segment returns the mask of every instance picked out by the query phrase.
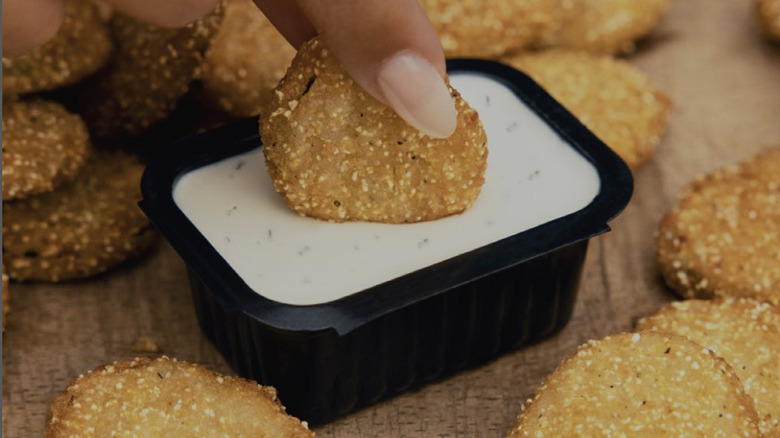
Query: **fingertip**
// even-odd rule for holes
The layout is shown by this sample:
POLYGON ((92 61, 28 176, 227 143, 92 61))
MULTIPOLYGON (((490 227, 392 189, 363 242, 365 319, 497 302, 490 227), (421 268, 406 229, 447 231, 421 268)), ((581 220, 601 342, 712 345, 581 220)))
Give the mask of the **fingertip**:
POLYGON ((60 0, 4 0, 2 18, 3 57, 10 57, 24 54, 45 43, 55 36, 63 22, 65 15, 65 3, 60 0))
POLYGON ((377 73, 377 81, 383 96, 388 104, 395 110, 397 114, 413 127, 433 138, 445 138, 450 136, 455 130, 457 126, 457 110, 447 85, 435 66, 422 56, 414 52, 408 51, 403 51, 392 56, 383 62, 377 73))
POLYGON ((109 4, 124 13, 156 26, 171 28, 181 27, 193 22, 213 11, 219 4, 221 0, 169 0, 165 1, 151 0, 104 0, 109 4))

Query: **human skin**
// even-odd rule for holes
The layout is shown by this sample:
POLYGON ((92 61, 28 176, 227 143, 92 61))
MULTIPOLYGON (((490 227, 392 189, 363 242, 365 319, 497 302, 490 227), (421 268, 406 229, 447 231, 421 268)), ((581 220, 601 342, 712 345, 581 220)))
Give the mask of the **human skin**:
MULTIPOLYGON (((390 106, 407 122, 424 133, 436 138, 448 137, 454 130, 456 123, 456 111, 443 78, 445 71, 444 53, 434 29, 417 0, 276 0, 253 0, 294 47, 319 34, 348 73, 371 95, 390 106)), ((63 0, 3 0, 3 56, 12 56, 21 54, 42 44, 55 34, 63 18, 63 0)), ((214 8, 219 0, 104 0, 118 10, 159 26, 176 27, 195 20, 214 8)))

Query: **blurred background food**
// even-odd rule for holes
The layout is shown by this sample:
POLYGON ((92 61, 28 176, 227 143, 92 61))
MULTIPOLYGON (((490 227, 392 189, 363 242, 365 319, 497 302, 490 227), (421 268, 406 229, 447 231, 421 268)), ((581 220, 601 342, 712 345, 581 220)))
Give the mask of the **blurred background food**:
POLYGON ((780 0, 755 0, 755 18, 761 30, 767 38, 780 42, 780 0))
POLYGON ((224 4, 224 18, 217 34, 213 39, 202 65, 201 86, 201 97, 204 107, 211 111, 221 111, 232 117, 247 117, 257 115, 288 68, 296 52, 257 8, 251 0, 227 0, 224 4))

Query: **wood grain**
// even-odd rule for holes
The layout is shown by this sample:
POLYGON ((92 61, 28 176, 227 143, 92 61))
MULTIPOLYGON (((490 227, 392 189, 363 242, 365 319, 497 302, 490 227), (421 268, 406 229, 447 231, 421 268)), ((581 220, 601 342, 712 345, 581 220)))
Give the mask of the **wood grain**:
MULTIPOLYGON (((682 186, 699 173, 749 157, 764 147, 780 144, 780 47, 761 40, 752 21, 750 0, 675 0, 666 19, 629 59, 647 73, 655 84, 675 100, 668 131, 654 158, 635 173, 636 185, 633 199, 621 216, 612 223, 613 231, 591 241, 576 309, 569 325, 554 338, 358 412, 317 429, 318 436, 330 438, 377 437, 504 437, 510 429, 522 404, 545 375, 582 342, 632 328, 636 320, 675 298, 660 281, 653 254, 653 233, 662 215, 673 205, 682 186)), ((3 338, 3 432, 12 437, 42 437, 48 405, 72 378, 103 363, 133 357, 132 344, 140 336, 150 336, 160 344, 164 353, 178 358, 200 362, 213 369, 230 374, 230 368, 198 330, 183 264, 170 247, 163 244, 147 258, 90 281, 61 285, 12 284, 12 309, 3 338)))

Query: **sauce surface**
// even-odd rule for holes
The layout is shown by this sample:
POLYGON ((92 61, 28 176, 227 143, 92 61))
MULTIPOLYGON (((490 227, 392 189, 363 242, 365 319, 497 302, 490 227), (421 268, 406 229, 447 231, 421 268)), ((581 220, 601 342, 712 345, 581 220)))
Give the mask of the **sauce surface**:
POLYGON ((479 113, 488 137, 488 165, 481 194, 472 207, 462 214, 428 222, 401 225, 355 222, 337 224, 299 216, 285 206, 268 177, 262 153, 259 148, 189 172, 177 181, 173 194, 175 203, 252 290, 269 299, 288 304, 309 305, 332 301, 502 239, 582 209, 599 193, 600 182, 596 169, 532 111, 508 88, 490 77, 474 74, 454 73, 450 82, 479 113))

